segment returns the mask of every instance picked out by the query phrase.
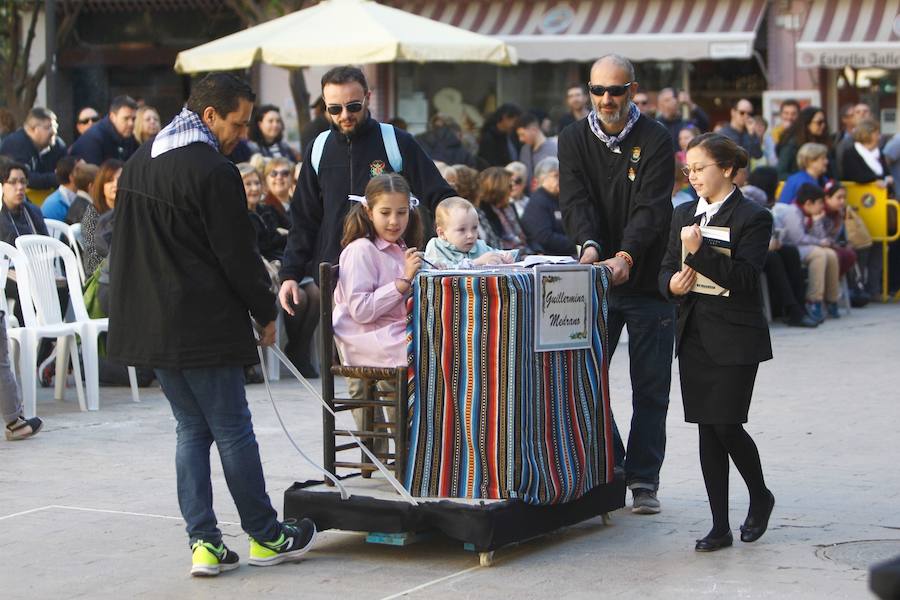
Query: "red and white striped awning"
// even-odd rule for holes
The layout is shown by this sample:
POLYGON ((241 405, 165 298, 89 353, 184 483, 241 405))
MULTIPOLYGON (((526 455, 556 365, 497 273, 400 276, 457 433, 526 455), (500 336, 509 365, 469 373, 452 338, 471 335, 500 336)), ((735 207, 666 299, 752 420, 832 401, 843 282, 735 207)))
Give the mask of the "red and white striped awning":
POLYGON ((441 1, 387 0, 386 3, 401 9, 479 33, 498 37, 516 48, 520 61, 588 61, 605 53, 616 52, 634 60, 682 60, 746 58, 752 55, 756 32, 767 5, 766 0, 643 0, 497 1, 481 0, 441 1))
POLYGON ((796 64, 801 67, 818 67, 841 68, 845 66, 860 67, 880 67, 894 69, 900 68, 900 0, 818 0, 812 3, 800 41, 796 45, 796 64))

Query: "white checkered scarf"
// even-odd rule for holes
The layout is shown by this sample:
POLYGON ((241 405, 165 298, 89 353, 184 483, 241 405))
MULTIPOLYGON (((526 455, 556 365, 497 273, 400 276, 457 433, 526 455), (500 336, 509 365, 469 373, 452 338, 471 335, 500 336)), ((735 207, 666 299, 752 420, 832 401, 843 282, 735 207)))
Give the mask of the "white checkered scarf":
POLYGON ((186 146, 192 143, 201 142, 208 144, 219 152, 219 143, 213 134, 196 113, 184 107, 181 112, 164 128, 159 132, 153 142, 151 150, 151 158, 155 158, 169 151, 186 146))
POLYGON ((607 134, 602 130, 596 108, 588 114, 588 122, 591 129, 597 138, 605 144, 612 151, 618 151, 620 142, 628 135, 637 121, 641 114, 634 103, 630 103, 630 107, 627 122, 624 128, 616 136, 611 136, 607 134))

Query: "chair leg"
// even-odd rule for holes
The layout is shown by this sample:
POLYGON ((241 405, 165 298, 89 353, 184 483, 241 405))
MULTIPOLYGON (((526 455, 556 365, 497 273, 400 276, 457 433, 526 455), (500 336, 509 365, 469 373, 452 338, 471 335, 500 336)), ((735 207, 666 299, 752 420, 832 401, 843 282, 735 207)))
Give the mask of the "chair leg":
POLYGON ((20 379, 20 387, 22 395, 24 418, 31 418, 36 416, 36 361, 37 347, 39 342, 38 337, 26 334, 22 336, 19 353, 20 357, 19 365, 20 379))
POLYGON ((56 364, 55 387, 54 399, 59 400, 64 400, 65 388, 67 375, 68 359, 69 354, 68 349, 68 336, 57 337, 56 352, 56 364))
POLYGON ((84 385, 82 381, 82 373, 77 344, 77 339, 74 335, 70 337, 68 346, 76 387, 76 392, 79 404, 80 411, 88 411, 85 395, 84 385))
POLYGON ((135 367, 130 366, 127 367, 133 402, 140 402, 137 379, 136 375, 136 371, 135 367))
POLYGON ((84 364, 85 374, 85 382, 87 401, 87 410, 99 410, 99 379, 98 346, 97 332, 92 329, 86 328, 82 340, 82 356, 84 364))

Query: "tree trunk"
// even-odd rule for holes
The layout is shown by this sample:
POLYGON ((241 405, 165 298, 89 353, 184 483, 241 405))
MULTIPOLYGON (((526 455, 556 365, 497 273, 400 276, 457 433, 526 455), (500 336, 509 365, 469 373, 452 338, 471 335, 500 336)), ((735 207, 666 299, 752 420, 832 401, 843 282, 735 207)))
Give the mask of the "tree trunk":
POLYGON ((297 113, 298 128, 301 132, 310 121, 310 112, 309 108, 310 102, 310 95, 307 89, 302 68, 297 68, 289 70, 289 80, 292 96, 297 113))

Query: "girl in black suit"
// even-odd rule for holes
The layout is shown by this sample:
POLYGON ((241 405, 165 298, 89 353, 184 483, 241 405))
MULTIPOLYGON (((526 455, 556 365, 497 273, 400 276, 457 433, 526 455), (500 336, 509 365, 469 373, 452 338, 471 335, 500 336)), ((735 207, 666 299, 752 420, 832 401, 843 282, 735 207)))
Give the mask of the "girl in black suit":
POLYGON ((759 286, 772 230, 772 215, 764 208, 744 198, 732 181, 738 170, 748 165, 748 154, 728 138, 717 134, 704 134, 693 139, 688 146, 686 168, 690 182, 701 199, 677 207, 673 215, 668 249, 660 271, 660 291, 679 305, 676 352, 679 362, 685 420, 699 425, 700 460, 713 518, 712 530, 695 544, 696 551, 711 551, 733 545, 728 516, 729 456, 749 488, 750 510, 741 530, 741 541, 753 542, 765 532, 775 499, 765 484, 757 447, 742 425, 746 422, 758 364, 772 357, 767 321, 764 316, 759 286), (713 249, 701 236, 700 225, 727 227, 730 231, 729 256, 713 249), (730 292, 727 297, 690 292, 699 272, 730 292), (682 243, 688 251, 682 267, 682 243))

